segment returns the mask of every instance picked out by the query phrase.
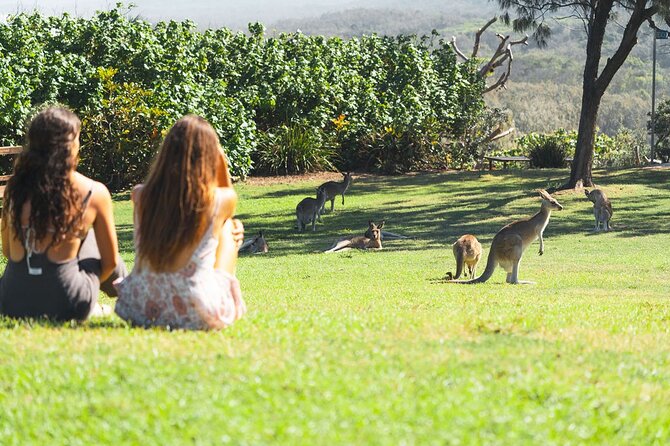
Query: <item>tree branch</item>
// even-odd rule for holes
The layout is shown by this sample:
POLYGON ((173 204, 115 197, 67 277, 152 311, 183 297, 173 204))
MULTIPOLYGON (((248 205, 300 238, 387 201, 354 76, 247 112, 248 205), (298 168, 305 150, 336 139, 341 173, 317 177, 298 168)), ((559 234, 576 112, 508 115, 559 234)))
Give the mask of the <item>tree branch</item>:
POLYGON ((468 61, 470 59, 457 47, 456 43, 456 39, 455 36, 452 36, 451 45, 454 50, 458 56, 459 55, 464 61, 468 61))
POLYGON ((475 35, 475 40, 471 57, 476 57, 480 47, 480 44, 481 36, 485 30, 498 20, 497 16, 492 18, 486 24, 477 31, 475 35))
POLYGON ((637 43, 637 34, 641 25, 652 17, 658 10, 658 6, 653 6, 649 8, 645 8, 646 4, 646 0, 636 0, 635 4, 635 8, 632 12, 621 39, 619 46, 611 58, 608 59, 605 66, 595 82, 598 93, 602 95, 605 91, 616 73, 623 64, 633 48, 637 43))

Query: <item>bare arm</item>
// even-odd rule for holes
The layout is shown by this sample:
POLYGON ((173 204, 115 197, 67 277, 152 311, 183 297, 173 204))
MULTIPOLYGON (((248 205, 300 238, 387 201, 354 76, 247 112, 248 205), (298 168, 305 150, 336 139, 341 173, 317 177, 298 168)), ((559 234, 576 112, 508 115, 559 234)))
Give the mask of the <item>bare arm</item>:
POLYGON ((243 226, 239 220, 232 219, 235 209, 237 201, 237 195, 232 188, 219 188, 219 194, 223 194, 222 204, 217 216, 217 220, 216 224, 220 229, 218 233, 218 244, 216 254, 215 268, 222 269, 230 274, 234 274, 236 266, 238 249, 244 236, 243 226))
POLYGON ((10 244, 9 240, 10 236, 9 231, 9 223, 8 221, 9 213, 6 206, 9 204, 5 198, 4 202, 4 206, 2 212, 2 218, 0 224, 1 237, 2 247, 2 253, 8 260, 10 257, 10 244))
POLYGON ((118 244, 113 216, 111 195, 105 186, 96 182, 94 198, 91 203, 96 212, 93 228, 101 258, 101 273, 100 280, 105 281, 116 267, 119 261, 118 256, 118 244))

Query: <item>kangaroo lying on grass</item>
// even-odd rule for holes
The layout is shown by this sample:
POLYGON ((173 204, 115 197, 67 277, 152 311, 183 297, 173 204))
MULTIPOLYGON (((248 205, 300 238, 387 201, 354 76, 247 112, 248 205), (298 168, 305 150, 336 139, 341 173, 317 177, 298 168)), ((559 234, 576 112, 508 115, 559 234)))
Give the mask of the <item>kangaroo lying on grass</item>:
POLYGON ((382 249, 381 236, 381 228, 385 225, 383 220, 378 226, 370 220, 367 234, 370 233, 371 237, 365 236, 357 236, 346 238, 342 238, 335 242, 329 249, 323 252, 333 252, 349 250, 353 248, 362 249, 382 249))
MULTIPOLYGON (((381 231, 380 234, 380 240, 391 240, 404 239, 408 239, 409 237, 402 235, 386 231, 381 231)), ((365 237, 369 238, 373 238, 373 235, 370 228, 369 226, 365 233, 365 237)))
POLYGON ((482 255, 482 246, 474 235, 467 234, 462 236, 452 245, 452 249, 456 262, 457 268, 455 276, 452 277, 452 273, 448 271, 447 276, 448 280, 455 279, 459 279, 462 273, 467 277, 469 272, 470 279, 474 278, 476 271, 476 267, 482 255), (464 271, 467 265, 467 273, 464 271))
MULTIPOLYGON (((349 187, 352 181, 352 176, 350 172, 348 172, 341 175, 344 177, 342 182, 329 181, 322 184, 320 187, 324 189, 326 193, 326 201, 330 200, 331 204, 331 213, 334 209, 334 200, 337 195, 342 195, 342 205, 344 205, 344 195, 349 187)), ((323 213, 325 205, 325 202, 322 207, 321 212, 323 213)))
POLYGON ((539 254, 542 255, 544 251, 543 232, 547 225, 552 211, 564 209, 561 205, 544 190, 538 190, 542 200, 540 211, 530 218, 517 221, 505 226, 495 235, 491 245, 486 267, 484 272, 480 277, 467 281, 460 281, 452 280, 451 283, 461 283, 470 284, 486 282, 492 275, 498 264, 507 272, 506 282, 514 284, 529 283, 533 282, 522 281, 518 279, 519 264, 524 252, 532 242, 539 238, 540 242, 539 254))
POLYGON ((326 199, 326 194, 324 189, 320 186, 317 190, 317 197, 316 199, 309 197, 305 198, 297 205, 296 210, 297 227, 301 233, 303 232, 307 224, 312 223, 312 230, 315 231, 315 229, 317 218, 321 223, 321 211, 326 199))
POLYGON ((238 251, 242 251, 247 250, 253 254, 267 253, 269 251, 269 247, 265 239, 262 230, 257 235, 252 238, 245 241, 240 247, 238 251))
POLYGON ((585 195, 594 205, 593 209, 595 220, 595 231, 600 231, 601 225, 605 231, 609 231, 611 227, 609 223, 611 219, 613 212, 611 203, 604 192, 599 189, 594 189, 590 192, 585 189, 585 195))

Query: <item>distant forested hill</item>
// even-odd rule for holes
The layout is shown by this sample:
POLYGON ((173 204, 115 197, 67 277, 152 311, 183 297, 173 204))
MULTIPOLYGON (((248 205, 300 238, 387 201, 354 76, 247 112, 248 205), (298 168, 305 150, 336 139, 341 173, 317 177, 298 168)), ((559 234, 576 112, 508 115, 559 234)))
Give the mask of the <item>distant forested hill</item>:
MULTIPOLYGON (((547 48, 542 49, 533 44, 523 48, 517 46, 512 76, 507 89, 487 97, 492 106, 508 107, 513 113, 516 126, 522 131, 551 131, 559 127, 571 129, 577 127, 580 107, 582 73, 585 54, 585 37, 580 21, 562 21, 553 25, 554 33, 547 48)), ((387 7, 365 7, 330 13, 306 19, 277 21, 269 26, 271 32, 294 31, 298 29, 307 34, 336 35, 348 38, 371 33, 394 35, 399 34, 428 35, 434 28, 446 39, 456 36, 459 45, 467 54, 471 51, 475 30, 498 12, 494 4, 485 0, 432 2, 428 0, 420 0, 400 9, 400 2, 383 2, 387 7)), ((651 62, 652 34, 649 28, 643 28, 638 44, 606 94, 600 113, 599 126, 602 131, 612 135, 624 127, 643 133, 651 105, 651 62)), ((657 84, 657 99, 670 98, 670 78, 665 74, 670 67, 670 45, 664 41, 658 41, 657 84)), ((494 32, 510 33, 502 23, 496 23, 485 37, 479 55, 486 56, 498 42, 494 32)), ((618 36, 610 34, 603 61, 616 45, 618 36)))

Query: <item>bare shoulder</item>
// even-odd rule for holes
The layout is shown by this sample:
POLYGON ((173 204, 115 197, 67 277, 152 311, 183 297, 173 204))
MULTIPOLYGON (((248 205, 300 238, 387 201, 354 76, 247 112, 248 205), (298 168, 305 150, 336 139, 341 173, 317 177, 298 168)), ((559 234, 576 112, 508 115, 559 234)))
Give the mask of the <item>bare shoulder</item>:
POLYGON ((231 187, 217 187, 216 193, 218 202, 218 214, 220 218, 226 219, 230 218, 234 215, 238 199, 235 190, 231 187))
POLYGON ((136 184, 131 191, 131 199, 133 202, 137 202, 139 198, 144 185, 142 184, 136 184))
POLYGON ((102 183, 91 179, 80 173, 75 172, 73 179, 74 186, 78 189, 82 196, 87 196, 90 190, 91 194, 90 204, 102 201, 111 201, 111 195, 106 186, 102 183))

